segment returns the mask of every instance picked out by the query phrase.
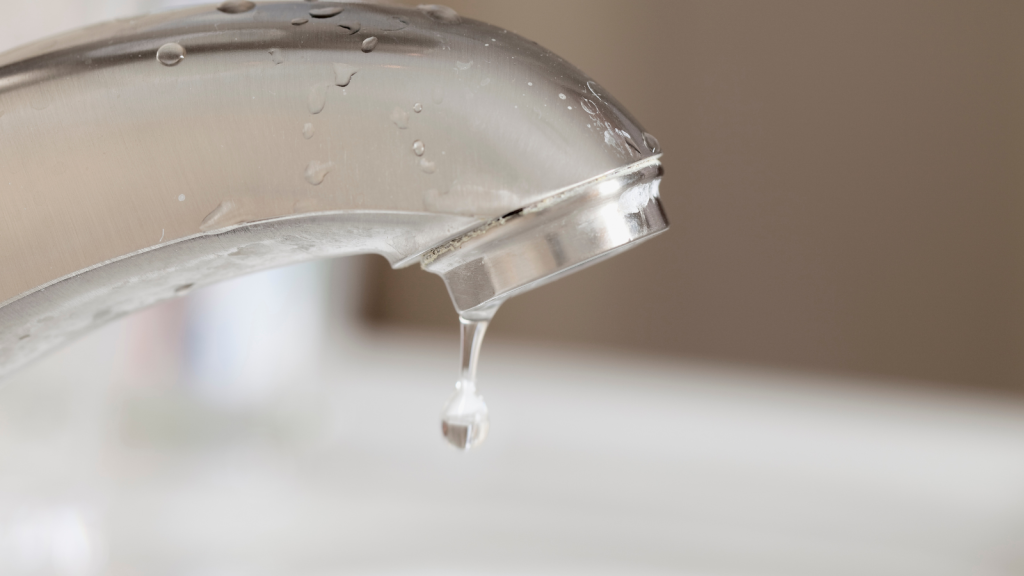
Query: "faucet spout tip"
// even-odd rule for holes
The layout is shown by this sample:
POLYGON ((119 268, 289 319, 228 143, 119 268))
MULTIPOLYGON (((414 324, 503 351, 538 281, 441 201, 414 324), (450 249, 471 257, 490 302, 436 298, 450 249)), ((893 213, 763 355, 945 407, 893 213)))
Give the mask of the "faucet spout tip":
POLYGON ((540 201, 490 221, 427 252, 421 262, 423 269, 439 275, 444 279, 457 311, 465 318, 488 317, 505 300, 615 255, 667 230, 669 225, 660 201, 659 186, 663 171, 658 157, 652 157, 551 194, 540 201))

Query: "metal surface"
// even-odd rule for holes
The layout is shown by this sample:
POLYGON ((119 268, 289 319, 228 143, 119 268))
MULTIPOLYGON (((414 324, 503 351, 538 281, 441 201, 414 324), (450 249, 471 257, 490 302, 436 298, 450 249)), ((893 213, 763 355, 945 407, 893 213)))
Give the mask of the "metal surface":
MULTIPOLYGON (((655 188, 657 143, 611 98, 581 72, 538 45, 499 28, 453 16, 449 11, 334 2, 261 4, 237 14, 204 7, 103 24, 0 54, 0 376, 74 336, 117 316, 205 284, 250 271, 312 258, 374 252, 400 267, 432 253, 429 269, 452 264, 462 248, 438 256, 434 249, 477 229, 478 241, 496 236, 495 219, 531 207, 539 215, 548 209, 543 201, 583 187, 605 173, 641 186, 650 199, 642 214, 661 215, 655 188), (310 10, 341 7, 339 14, 321 19, 310 10)), ((548 223, 545 239, 577 247, 544 266, 513 266, 505 249, 502 281, 475 278, 471 271, 443 272, 458 308, 467 311, 666 228, 665 218, 632 228, 629 237, 612 233, 639 213, 605 211, 553 228, 546 217, 516 218, 518 238, 530 239, 529 222, 548 223)))

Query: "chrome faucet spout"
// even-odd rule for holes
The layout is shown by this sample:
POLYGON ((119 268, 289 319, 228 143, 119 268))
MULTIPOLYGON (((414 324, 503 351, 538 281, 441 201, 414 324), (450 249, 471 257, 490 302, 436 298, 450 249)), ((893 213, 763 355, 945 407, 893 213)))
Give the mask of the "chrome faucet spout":
POLYGON ((116 317, 201 286, 252 271, 317 258, 373 253, 384 255, 395 267, 417 263, 445 279, 457 310, 467 317, 485 315, 504 299, 625 249, 668 228, 657 192, 661 174, 658 144, 615 100, 586 75, 538 45, 499 28, 462 18, 436 6, 417 9, 348 2, 235 2, 228 8, 200 7, 111 22, 41 41, 0 55, 0 377, 58 345, 116 317))

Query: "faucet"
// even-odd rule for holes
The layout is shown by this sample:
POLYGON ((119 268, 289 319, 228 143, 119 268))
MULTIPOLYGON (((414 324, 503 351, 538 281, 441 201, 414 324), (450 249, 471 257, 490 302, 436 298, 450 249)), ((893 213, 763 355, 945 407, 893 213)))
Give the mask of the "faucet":
POLYGON ((99 24, 0 54, 0 378, 52 349, 115 318, 199 287, 250 272, 312 259, 370 253, 382 254, 394 268, 416 264, 442 277, 460 316, 486 320, 504 300, 627 249, 669 228, 657 191, 662 174, 659 145, 611 95, 578 69, 532 41, 433 4, 413 8, 349 2, 252 2, 231 0, 218 6, 198 7, 99 24))

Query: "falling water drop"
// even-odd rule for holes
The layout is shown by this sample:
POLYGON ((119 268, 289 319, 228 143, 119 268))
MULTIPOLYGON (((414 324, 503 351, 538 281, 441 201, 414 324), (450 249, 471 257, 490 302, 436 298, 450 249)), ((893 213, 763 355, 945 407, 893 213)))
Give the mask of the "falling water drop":
POLYGON ((309 12, 310 16, 317 18, 329 18, 338 15, 343 11, 343 7, 337 6, 328 6, 330 7, 314 8, 310 9, 309 12))
POLYGON ((348 35, 354 34, 361 29, 361 24, 358 22, 341 22, 338 26, 344 30, 348 35))
POLYGON ((420 168, 424 173, 428 174, 432 174, 436 172, 436 167, 435 163, 430 161, 425 158, 421 158, 419 164, 420 168))
MULTIPOLYGON (((413 107, 413 112, 418 113, 422 112, 423 108, 423 107, 421 103, 415 103, 413 107)), ((0 111, 0 116, 2 116, 2 111, 0 111)))
POLYGON ((415 140, 412 146, 413 152, 418 156, 422 156, 425 151, 425 146, 421 140, 415 140))
POLYGON ((305 123, 302 133, 307 140, 312 138, 315 133, 315 129, 312 123, 305 123))
POLYGON ((167 43, 159 48, 156 55, 157 61, 166 66, 174 66, 181 62, 185 57, 186 53, 185 49, 179 44, 175 43, 167 43))
POLYGON ((228 0, 221 3, 216 9, 222 12, 229 14, 235 14, 247 12, 253 9, 256 5, 252 2, 247 0, 228 0))
POLYGON ((334 165, 332 162, 311 161, 307 166, 305 173, 305 179, 314 186, 322 183, 327 175, 332 169, 334 165))
POLYGON ((283 55, 281 49, 277 48, 272 48, 268 51, 272 59, 275 64, 281 64, 285 62, 284 56, 283 55))
POLYGON ((300 26, 305 24, 309 21, 307 18, 303 18, 299 17, 301 18, 296 18, 291 21, 291 24, 295 26, 300 26))
POLYGON ((311 87, 308 99, 308 105, 310 113, 315 114, 319 114, 324 109, 326 102, 328 85, 318 84, 311 87))
POLYGON ((489 322, 460 318, 461 330, 461 373, 456 385, 456 390, 444 407, 441 417, 442 434, 448 442, 458 448, 465 450, 478 446, 485 440, 489 429, 488 410, 483 398, 476 391, 476 376, 481 344, 489 322))
POLYGON ((344 87, 348 86, 351 80, 352 76, 358 72, 358 68, 344 63, 334 63, 335 80, 335 84, 340 87, 344 87))
POLYGON ((361 49, 364 53, 368 53, 373 51, 377 47, 378 41, 377 37, 373 36, 367 38, 363 41, 361 45, 361 49))
POLYGON ((648 149, 653 153, 657 153, 661 150, 659 141, 652 135, 650 133, 644 132, 643 137, 644 142, 648 149))
POLYGON ((404 110, 397 106, 392 112, 390 117, 393 123, 400 129, 406 129, 408 126, 408 114, 404 110))
POLYGON ((434 4, 428 4, 424 5, 419 5, 418 9, 433 19, 440 22, 447 23, 458 23, 460 20, 458 13, 453 9, 446 6, 434 4))

